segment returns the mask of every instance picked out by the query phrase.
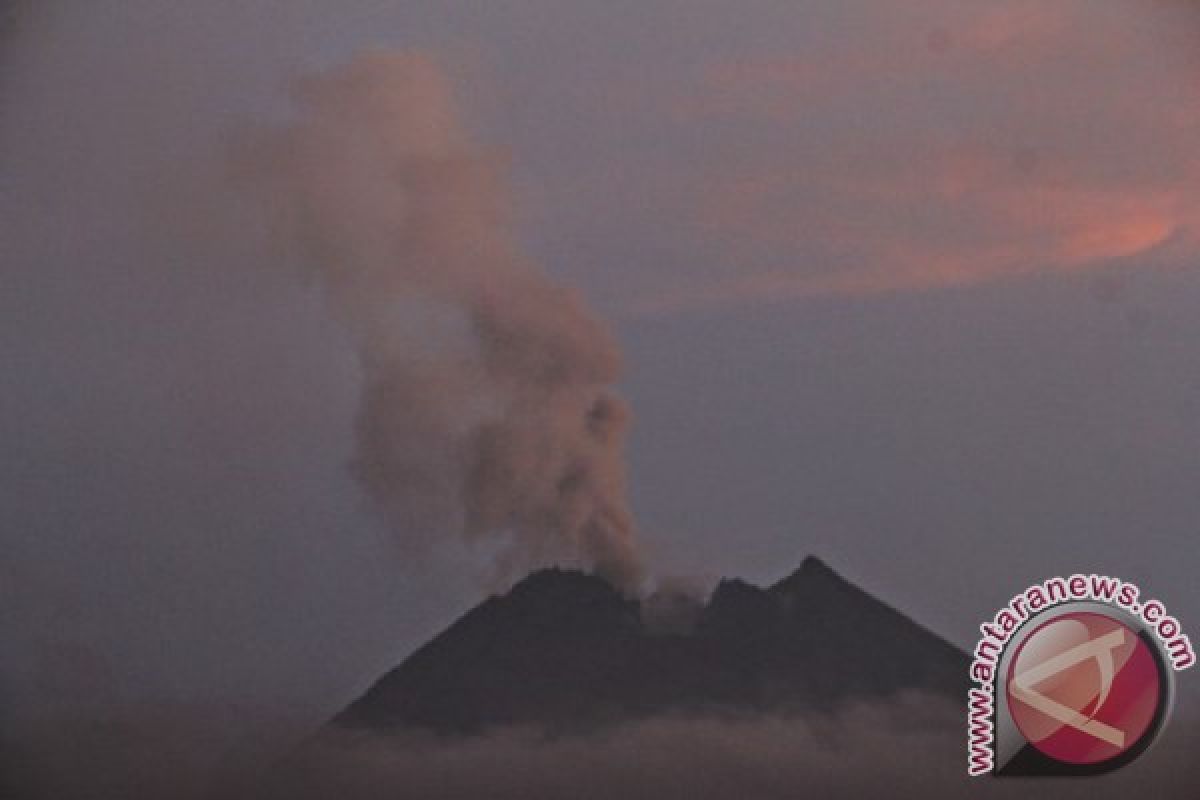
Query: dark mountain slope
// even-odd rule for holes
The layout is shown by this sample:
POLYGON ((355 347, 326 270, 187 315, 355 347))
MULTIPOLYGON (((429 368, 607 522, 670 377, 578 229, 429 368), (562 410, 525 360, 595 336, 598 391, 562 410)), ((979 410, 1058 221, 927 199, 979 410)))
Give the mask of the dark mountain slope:
POLYGON ((565 732, 664 714, 758 714, 833 708, 848 701, 885 697, 912 688, 960 699, 966 694, 968 658, 961 651, 847 581, 811 556, 790 576, 765 590, 738 580, 722 580, 688 631, 665 633, 645 623, 638 602, 624 598, 598 576, 550 568, 528 576, 505 595, 487 599, 381 679, 335 719, 333 725, 378 730, 417 728, 449 735, 471 734, 496 725, 534 724, 565 732))

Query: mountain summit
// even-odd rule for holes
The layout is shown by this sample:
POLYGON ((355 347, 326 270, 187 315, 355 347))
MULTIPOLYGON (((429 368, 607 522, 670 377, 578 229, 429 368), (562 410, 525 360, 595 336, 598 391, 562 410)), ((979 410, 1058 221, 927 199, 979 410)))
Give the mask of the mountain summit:
POLYGON ((809 556, 795 572, 765 590, 735 578, 720 581, 705 605, 696 600, 686 626, 649 625, 643 604, 624 597, 601 578, 576 571, 548 568, 529 575, 504 595, 485 600, 387 674, 332 721, 335 726, 381 730, 416 728, 446 735, 473 734, 497 725, 534 724, 552 731, 572 731, 665 714, 760 714, 832 709, 850 701, 879 699, 906 690, 922 690, 958 699, 966 695, 968 658, 962 651, 850 583, 819 560, 809 556))

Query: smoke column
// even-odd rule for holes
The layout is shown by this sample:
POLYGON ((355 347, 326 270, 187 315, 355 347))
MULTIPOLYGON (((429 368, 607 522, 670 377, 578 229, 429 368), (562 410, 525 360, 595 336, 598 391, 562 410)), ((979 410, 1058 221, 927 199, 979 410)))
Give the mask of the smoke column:
POLYGON ((295 88, 296 118, 285 127, 257 132, 247 153, 261 187, 265 187, 274 231, 311 274, 356 345, 363 376, 352 471, 404 542, 420 552, 450 529, 496 553, 499 576, 555 561, 589 567, 622 588, 635 589, 642 575, 625 488, 623 449, 630 413, 611 387, 619 377, 620 357, 611 335, 574 292, 553 282, 520 255, 513 242, 499 160, 473 146, 458 118, 447 81, 435 64, 420 54, 378 52, 360 56, 342 69, 305 79, 295 88))

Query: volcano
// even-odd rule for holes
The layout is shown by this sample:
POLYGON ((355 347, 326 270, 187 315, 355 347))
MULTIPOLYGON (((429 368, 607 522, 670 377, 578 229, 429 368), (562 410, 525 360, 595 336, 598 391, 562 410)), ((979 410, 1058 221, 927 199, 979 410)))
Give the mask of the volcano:
POLYGON ((331 728, 367 729, 378 732, 418 729, 446 736, 472 735, 497 726, 534 725, 551 732, 580 732, 618 723, 666 715, 742 715, 802 713, 835 709, 846 703, 883 699, 913 689, 961 701, 967 691, 969 659, 964 652, 847 581, 815 557, 807 557, 794 573, 766 589, 735 579, 721 580, 706 603, 698 602, 680 625, 652 624, 645 603, 626 598, 603 579, 583 572, 551 568, 532 573, 505 594, 488 598, 385 675, 330 723, 331 728))

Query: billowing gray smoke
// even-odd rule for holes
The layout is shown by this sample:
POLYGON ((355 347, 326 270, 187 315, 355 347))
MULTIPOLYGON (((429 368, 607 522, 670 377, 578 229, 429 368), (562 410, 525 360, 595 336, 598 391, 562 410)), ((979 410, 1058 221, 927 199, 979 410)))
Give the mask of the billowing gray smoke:
POLYGON ((612 336, 574 292, 551 281, 519 253, 512 240, 498 160, 472 145, 457 116, 447 82, 436 65, 420 54, 376 53, 360 56, 344 68, 303 81, 296 88, 297 117, 291 125, 256 136, 249 157, 268 190, 276 231, 307 265, 357 346, 364 381, 357 421, 353 473, 406 542, 424 550, 449 527, 496 552, 502 575, 543 563, 564 562, 590 567, 625 589, 634 589, 642 575, 624 483, 623 447, 630 414, 613 389, 621 364, 612 336))

